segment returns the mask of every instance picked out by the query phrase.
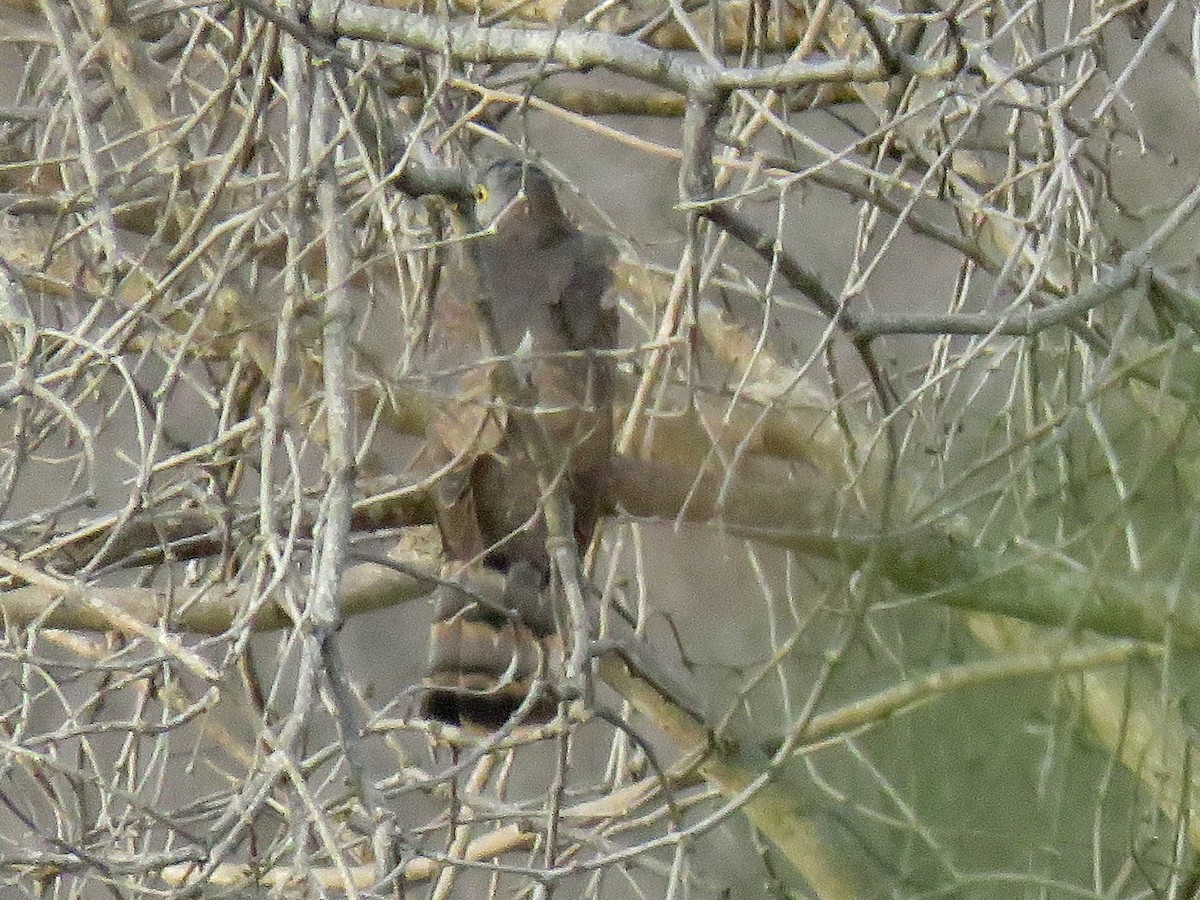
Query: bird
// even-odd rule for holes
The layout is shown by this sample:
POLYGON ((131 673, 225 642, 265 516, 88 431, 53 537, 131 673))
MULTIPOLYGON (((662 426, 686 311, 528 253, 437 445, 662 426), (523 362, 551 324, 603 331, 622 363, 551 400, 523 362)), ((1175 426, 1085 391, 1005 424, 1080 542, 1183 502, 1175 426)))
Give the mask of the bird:
POLYGON ((565 639, 552 594, 552 568, 543 509, 548 474, 569 499, 577 547, 586 549, 604 513, 613 433, 613 378, 619 314, 610 294, 616 251, 609 239, 577 229, 561 207, 552 181, 541 166, 504 158, 483 169, 474 186, 470 234, 462 241, 461 277, 477 327, 479 359, 455 402, 450 403, 429 429, 429 444, 442 472, 431 492, 444 556, 452 569, 481 566, 504 576, 504 592, 499 604, 492 605, 446 584, 437 591, 421 705, 423 718, 492 733, 522 711, 521 725, 540 725, 553 717, 558 705, 552 691, 535 689, 563 660, 565 639))

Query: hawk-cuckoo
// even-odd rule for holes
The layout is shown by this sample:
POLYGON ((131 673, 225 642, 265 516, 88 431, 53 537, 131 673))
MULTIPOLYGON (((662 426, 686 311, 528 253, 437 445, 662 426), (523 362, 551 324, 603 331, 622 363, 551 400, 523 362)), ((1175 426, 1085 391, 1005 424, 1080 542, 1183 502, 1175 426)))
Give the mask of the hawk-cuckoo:
POLYGON ((543 692, 526 703, 537 674, 561 666, 564 644, 549 593, 551 569, 543 507, 548 479, 569 498, 577 546, 586 548, 603 508, 612 434, 612 350, 616 340, 616 307, 604 304, 616 252, 605 238, 580 232, 563 213, 547 174, 535 166, 505 159, 486 168, 475 189, 474 222, 478 232, 466 239, 463 265, 484 359, 431 430, 431 445, 444 470, 432 491, 445 554, 455 564, 480 564, 505 574, 503 609, 488 608, 453 588, 441 588, 430 643, 430 661, 422 708, 427 718, 496 730, 525 703, 526 723, 546 721, 556 709, 552 692, 543 692))

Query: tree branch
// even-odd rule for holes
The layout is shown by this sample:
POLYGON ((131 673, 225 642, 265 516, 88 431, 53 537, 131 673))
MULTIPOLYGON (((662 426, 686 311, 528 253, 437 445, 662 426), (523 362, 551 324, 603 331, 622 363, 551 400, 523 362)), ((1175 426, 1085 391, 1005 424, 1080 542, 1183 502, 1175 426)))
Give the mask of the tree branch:
MULTIPOLYGON (((881 63, 842 60, 794 61, 763 67, 728 67, 716 70, 691 61, 689 54, 651 48, 636 39, 571 28, 553 30, 456 23, 421 13, 393 10, 351 0, 325 0, 313 4, 312 23, 330 38, 349 38, 393 43, 424 52, 446 54, 460 62, 518 63, 552 61, 576 72, 601 67, 681 92, 702 88, 725 90, 765 88, 784 89, 844 82, 868 83, 885 79, 890 75, 881 63)), ((908 61, 926 77, 945 77, 953 71, 918 60, 908 61)))

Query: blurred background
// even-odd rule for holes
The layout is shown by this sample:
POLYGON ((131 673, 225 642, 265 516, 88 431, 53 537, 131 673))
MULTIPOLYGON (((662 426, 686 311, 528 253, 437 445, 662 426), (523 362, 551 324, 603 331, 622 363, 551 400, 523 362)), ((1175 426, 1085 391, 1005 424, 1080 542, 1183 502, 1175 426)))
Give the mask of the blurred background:
POLYGON ((1188 3, 650 0, 354 4, 85 0, 0 1, 0 612, 0 896, 1115 898, 1200 896, 1193 760, 1200 623, 1197 261, 1198 8, 1188 3), (583 558, 601 630, 593 701, 537 732, 509 728, 489 743, 417 716, 439 557, 424 437, 478 357, 461 270, 471 231, 463 201, 480 166, 505 156, 545 167, 573 221, 617 246, 613 295, 621 310, 612 513, 583 558))

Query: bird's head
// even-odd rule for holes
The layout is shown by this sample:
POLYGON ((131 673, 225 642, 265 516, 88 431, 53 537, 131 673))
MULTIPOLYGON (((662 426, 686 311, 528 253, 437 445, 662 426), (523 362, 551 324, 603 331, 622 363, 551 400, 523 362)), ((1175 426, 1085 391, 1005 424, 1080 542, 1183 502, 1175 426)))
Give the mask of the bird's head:
POLYGON ((474 216, 477 226, 482 230, 491 230, 499 234, 529 234, 542 243, 552 240, 571 229, 571 225, 558 203, 551 180, 545 172, 536 165, 506 159, 494 162, 482 172, 474 187, 474 216))

